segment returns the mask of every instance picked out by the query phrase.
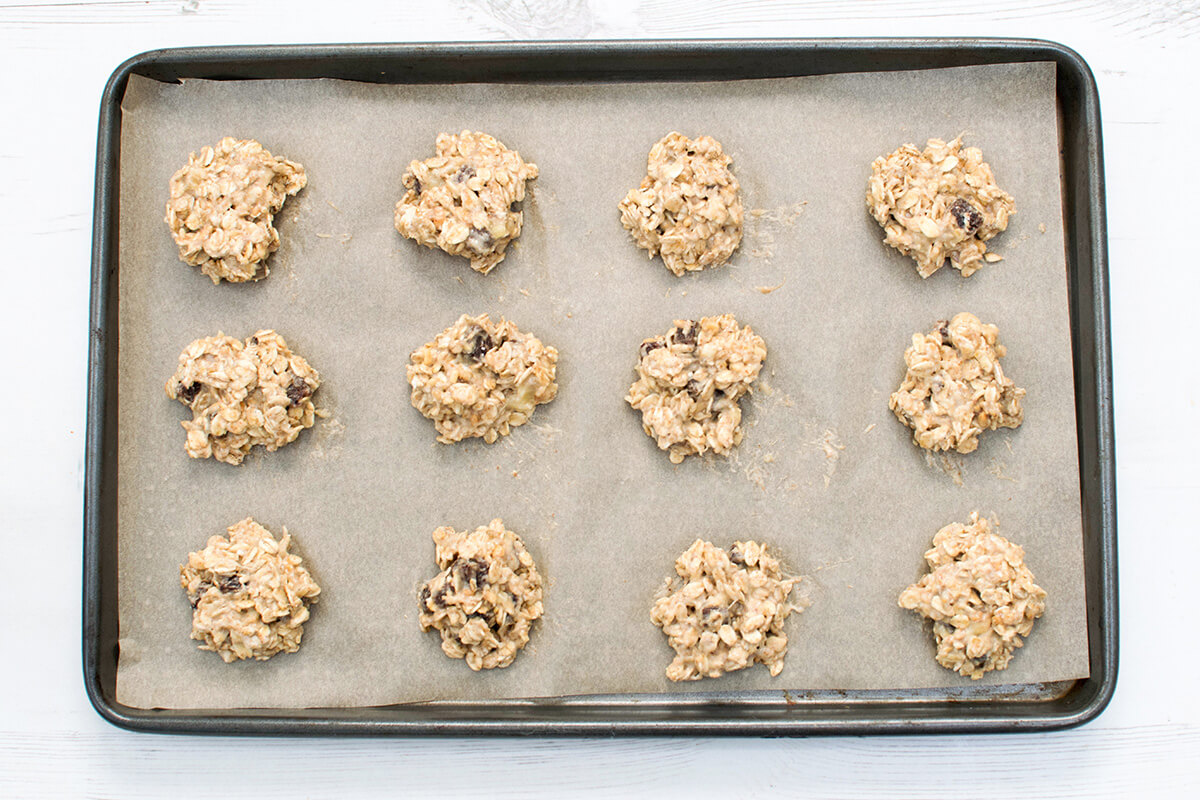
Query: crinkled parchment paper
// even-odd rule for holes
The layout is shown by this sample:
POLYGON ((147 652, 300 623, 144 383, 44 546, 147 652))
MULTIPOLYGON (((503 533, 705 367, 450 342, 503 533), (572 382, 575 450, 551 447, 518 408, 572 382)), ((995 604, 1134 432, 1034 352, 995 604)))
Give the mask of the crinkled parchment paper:
POLYGON ((359 706, 431 699, 557 696, 587 693, 964 686, 967 682, 937 665, 928 624, 896 605, 899 592, 923 572, 922 554, 939 528, 978 509, 1027 550, 1027 562, 1049 594, 1048 611, 1006 672, 989 674, 983 685, 1035 683, 1087 675, 1086 618, 1053 64, 1026 64, 910 72, 710 83, 386 86, 328 80, 162 84, 132 77, 123 105, 120 226, 119 567, 121 650, 117 698, 138 708, 359 706), (716 680, 672 686, 663 675, 672 655, 648 610, 675 559, 697 536, 726 546, 737 537, 767 541, 803 579, 798 592, 812 606, 790 619, 787 666, 775 680, 759 667, 716 680), (322 374, 317 400, 331 415, 277 454, 253 454, 242 467, 186 458, 180 421, 187 412, 162 391, 185 344, 218 331, 241 337, 273 327, 322 374), (949 267, 922 282, 909 260, 888 249, 863 203, 871 160, 904 143, 962 134, 983 151, 1019 211, 993 248, 1006 258, 965 280, 949 267), (729 312, 764 337, 770 352, 757 392, 745 402, 747 433, 735 456, 670 465, 624 402, 641 338, 667 331, 674 319, 729 312), (278 533, 285 525, 323 588, 299 653, 229 666, 188 639, 191 612, 176 575, 188 552, 248 514, 278 533), (252 138, 308 169, 309 186, 276 217, 282 240, 268 279, 253 285, 217 285, 179 261, 163 219, 169 177, 192 152, 227 135, 252 138), (559 397, 498 444, 435 444, 433 426, 409 406, 407 355, 465 312, 504 315, 559 349, 559 397), (548 580, 545 618, 512 668, 477 674, 441 653, 436 635, 417 629, 416 589, 435 571, 430 533, 438 526, 476 527, 497 516, 524 538, 548 580), (520 239, 490 277, 473 273, 465 262, 401 239, 391 224, 408 160, 430 156, 438 132, 486 130, 539 166, 520 239), (1006 370, 1028 393, 1023 427, 988 434, 972 455, 930 464, 887 408, 911 334, 964 309, 1000 327, 1006 370), (731 265, 678 279, 634 246, 618 222, 617 202, 642 179, 648 149, 669 130, 715 136, 733 157, 748 211, 746 236, 731 265))

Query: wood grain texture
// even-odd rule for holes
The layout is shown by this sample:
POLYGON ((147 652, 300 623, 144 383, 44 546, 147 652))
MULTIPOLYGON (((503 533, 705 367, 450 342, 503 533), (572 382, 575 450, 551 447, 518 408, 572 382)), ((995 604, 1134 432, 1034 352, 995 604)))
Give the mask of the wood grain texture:
POLYGON ((0 526, 6 567, 0 592, 0 797, 156 798, 184 793, 269 797, 425 797, 470 792, 499 797, 681 797, 774 795, 824 797, 1194 797, 1200 795, 1200 691, 1190 673, 1200 651, 1190 626, 1200 542, 1193 509, 1200 490, 1200 371, 1189 346, 1200 288, 1193 243, 1192 166, 1200 115, 1194 100, 1200 80, 1200 2, 860 0, 592 0, 473 0, 357 3, 166 0, 157 2, 0 3, 0 212, 7 248, 0 302, 5 390, 0 392, 0 419, 6 423, 0 454, 0 526), (1122 656, 1117 698, 1101 718, 1083 729, 1051 735, 923 738, 574 740, 244 740, 136 735, 110 728, 89 709, 79 674, 79 563, 91 207, 97 106, 106 77, 125 57, 150 48, 223 43, 466 40, 567 37, 852 36, 1031 36, 1058 40, 1080 51, 1096 73, 1103 108, 1109 218, 1119 487, 1122 656))

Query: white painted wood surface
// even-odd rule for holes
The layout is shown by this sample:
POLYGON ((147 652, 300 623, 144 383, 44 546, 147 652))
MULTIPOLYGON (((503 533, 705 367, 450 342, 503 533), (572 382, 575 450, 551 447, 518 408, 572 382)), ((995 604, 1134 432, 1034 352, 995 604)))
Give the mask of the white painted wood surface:
POLYGON ((1200 695, 1193 595, 1200 538, 1194 508, 1200 495, 1200 377, 1193 329, 1200 297, 1194 169, 1200 140, 1200 1, 1002 0, 609 0, 497 0, 345 2, 218 0, 16 3, 0 0, 0 228, 7 251, 0 288, 0 531, 4 569, 0 573, 0 797, 154 798, 175 795, 235 797, 616 796, 1009 797, 1200 797, 1200 695), (1117 698, 1099 720, 1081 729, 1052 735, 809 739, 525 740, 212 739, 129 734, 101 722, 84 698, 79 662, 81 500, 91 211, 97 106, 105 79, 124 58, 150 48, 206 44, 551 38, 824 36, 979 35, 1050 38, 1074 47, 1089 61, 1099 82, 1103 110, 1110 232, 1118 432, 1122 654, 1117 698))

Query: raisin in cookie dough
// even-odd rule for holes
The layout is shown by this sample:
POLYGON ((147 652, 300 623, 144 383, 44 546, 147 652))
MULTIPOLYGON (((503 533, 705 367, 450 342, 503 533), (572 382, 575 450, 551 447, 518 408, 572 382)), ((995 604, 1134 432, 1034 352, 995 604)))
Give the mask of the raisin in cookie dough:
POLYGON ((407 192, 395 207, 394 223, 398 233, 427 247, 440 249, 451 255, 465 255, 474 270, 486 274, 504 259, 507 246, 521 234, 523 213, 513 209, 513 205, 525 199, 526 182, 539 176, 537 165, 524 161, 516 151, 510 150, 495 138, 484 133, 464 131, 458 135, 442 133, 436 138, 436 156, 422 161, 412 161, 402 179, 407 192))
POLYGON ((189 554, 187 564, 180 567, 180 581, 194 610, 191 638, 202 642, 198 649, 214 651, 227 663, 243 659, 266 660, 280 652, 296 652, 300 647, 304 624, 309 618, 308 604, 317 601, 320 589, 298 556, 287 551, 291 541, 286 528, 278 542, 270 531, 249 517, 228 528, 228 536, 213 535, 204 549, 189 554))
POLYGON ((300 164, 274 156, 257 142, 225 137, 214 147, 205 147, 189 156, 189 163, 174 174, 170 181, 170 198, 166 207, 166 220, 178 249, 180 259, 190 266, 197 266, 216 283, 224 280, 234 283, 263 279, 269 274, 267 257, 279 248, 279 236, 272 219, 288 197, 296 194, 307 184, 306 172, 300 164))
POLYGON ((983 161, 981 150, 974 147, 962 148, 961 136, 947 143, 938 139, 929 139, 924 152, 907 143, 889 155, 874 159, 866 200, 869 211, 886 233, 885 242, 913 259, 922 278, 929 277, 947 261, 966 278, 988 262, 999 261, 1000 255, 987 252, 986 242, 1007 228, 1009 218, 1015 211, 1013 198, 997 186, 990 165, 983 161))
POLYGON ((448 444, 478 436, 490 445, 514 427, 525 424, 537 405, 551 402, 557 394, 556 371, 558 352, 531 334, 522 332, 510 321, 493 322, 486 313, 476 317, 465 315, 435 338, 412 353, 407 375, 412 388, 411 401, 413 406, 434 423, 438 441, 448 444))
POLYGON ((715 139, 705 135, 693 140, 673 131, 655 144, 649 153, 646 176, 637 189, 632 190, 619 205, 622 225, 631 233, 638 247, 646 249, 650 258, 660 254, 664 264, 676 276, 723 264, 729 260, 742 239, 744 212, 738 182, 730 168, 731 159, 715 139))
POLYGON ((756 664, 765 665, 772 677, 783 670, 788 641, 783 624, 791 612, 801 610, 789 602, 789 595, 798 579, 785 576, 776 558, 769 555, 765 546, 752 541, 735 542, 728 552, 699 539, 675 561, 677 577, 667 582, 668 594, 655 602, 650 613, 654 624, 661 627, 676 655, 665 674, 672 681, 712 678, 756 664))
POLYGON ((992 531, 988 521, 974 511, 967 525, 949 524, 935 535, 932 548, 924 556, 930 572, 903 591, 899 598, 899 605, 932 620, 939 664, 973 680, 992 670, 1004 670, 1031 631, 1035 620, 1044 614, 1046 592, 1034 582, 1034 576, 1025 564, 1023 549, 992 531))
POLYGON ((664 335, 644 340, 639 349, 638 379, 630 388, 625 400, 635 409, 641 412, 644 431, 655 440, 661 450, 668 450, 671 463, 681 463, 687 455, 710 452, 726 456, 742 439, 740 399, 749 392, 761 369, 767 352, 765 342, 747 326, 741 329, 733 315, 721 315, 698 320, 677 320, 673 330, 664 335))
POLYGON ((194 419, 180 421, 187 434, 185 449, 191 458, 213 458, 232 465, 239 465, 256 444, 273 451, 295 440, 303 429, 312 427, 318 414, 311 398, 321 384, 318 373, 301 357, 290 350, 282 336, 270 330, 261 330, 244 341, 222 334, 193 341, 180 355, 178 368, 165 385, 167 395, 190 407, 194 419))
POLYGON ((901 422, 913 429, 913 442, 921 447, 933 451, 953 450, 965 454, 976 450, 981 432, 1001 427, 1016 428, 1024 421, 1021 400, 1027 393, 1004 374, 999 360, 1007 351, 998 341, 998 330, 995 325, 985 324, 970 313, 962 312, 949 321, 938 321, 930 334, 913 334, 911 345, 904 354, 907 372, 899 389, 891 395, 889 405, 901 422))
POLYGON ((471 532, 441 526, 432 534, 436 547, 436 561, 441 572, 423 585, 419 593, 419 622, 422 631, 437 630, 441 636, 443 653, 452 658, 462 658, 473 671, 508 667, 528 641, 532 624, 543 615, 543 582, 532 557, 517 534, 505 528, 500 518, 471 532))

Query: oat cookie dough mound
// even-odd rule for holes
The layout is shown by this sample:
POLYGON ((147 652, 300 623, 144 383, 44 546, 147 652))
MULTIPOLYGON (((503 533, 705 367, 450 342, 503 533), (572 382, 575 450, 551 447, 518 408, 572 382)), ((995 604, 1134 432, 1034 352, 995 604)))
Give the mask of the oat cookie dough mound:
POLYGON ((436 140, 436 156, 422 161, 412 161, 402 179, 407 192, 395 207, 395 227, 402 235, 430 248, 439 248, 449 254, 466 256, 474 270, 487 275, 504 258, 507 246, 521 234, 523 214, 511 207, 525 198, 526 182, 539 176, 537 165, 523 161, 518 152, 508 149, 492 136, 477 132, 464 131, 458 135, 441 133, 436 140))
POLYGON ((1009 218, 1015 211, 1013 198, 997 186, 991 169, 977 147, 962 148, 961 136, 947 143, 938 139, 929 139, 923 153, 910 143, 873 162, 867 200, 869 211, 886 233, 885 242, 915 260, 918 272, 924 279, 941 268, 946 260, 966 278, 988 262, 999 261, 1000 255, 987 252, 986 242, 1007 228, 1009 218))
POLYGON ((308 604, 317 601, 320 589, 297 555, 288 553, 290 538, 285 527, 281 539, 276 541, 270 531, 249 517, 228 528, 228 536, 213 535, 203 550, 189 554, 188 563, 180 568, 180 581, 194 610, 191 638, 203 642, 199 649, 214 651, 227 663, 242 659, 265 660, 280 652, 296 652, 300 646, 304 624, 309 618, 308 604))
POLYGON ((257 142, 226 137, 214 147, 205 147, 189 156, 189 163, 174 174, 170 181, 170 198, 166 207, 166 218, 182 259, 187 265, 197 266, 217 284, 222 279, 235 283, 261 279, 268 275, 267 257, 279 247, 279 235, 272 223, 288 196, 295 195, 306 185, 306 174, 302 165, 272 155, 257 142))
POLYGON ((644 340, 639 349, 638 378, 624 399, 641 412, 644 431, 656 440, 660 449, 667 450, 672 463, 681 463, 687 455, 709 452, 726 455, 742 440, 740 398, 749 392, 762 367, 766 354, 765 342, 748 327, 740 328, 733 315, 721 315, 698 320, 676 320, 674 329, 665 335, 644 340))
POLYGON ((311 395, 321 386, 318 374, 303 358, 291 352, 282 336, 270 330, 261 330, 243 342, 223 334, 194 341, 181 353, 177 370, 165 385, 167 395, 188 406, 193 414, 193 420, 180 422, 187 432, 186 451, 191 458, 213 458, 237 466, 256 444, 273 451, 295 440, 303 429, 312 427, 316 414, 311 395))
POLYGON ((1034 582, 1034 576, 1023 561, 1024 549, 992 531, 988 522, 973 511, 968 525, 949 524, 935 535, 932 548, 924 556, 930 572, 901 593, 898 604, 903 608, 913 610, 932 620, 939 664, 973 679, 979 679, 987 671, 1005 669, 1038 618, 1044 613, 1046 592, 1034 582))
POLYGON ((442 649, 450 658, 463 658, 472 670, 508 667, 529 640, 531 626, 543 613, 543 582, 532 558, 519 536, 504 527, 502 520, 498 518, 472 532, 459 532, 450 527, 439 527, 433 534, 440 573, 424 584, 419 593, 421 631, 436 629, 442 637, 442 649))
POLYGON ((720 143, 706 135, 693 140, 673 131, 652 147, 647 162, 647 175, 637 189, 632 190, 619 205, 622 224, 632 235, 637 245, 647 250, 650 257, 661 255, 665 266, 677 276, 727 263, 742 238, 744 213, 737 180, 730 169, 731 158, 723 152, 720 143))
POLYGON ((891 395, 889 405, 901 422, 913 429, 914 444, 931 451, 955 450, 965 454, 976 450, 980 433, 1001 427, 1016 428, 1024 421, 1021 402, 1026 390, 1017 387, 1003 372, 999 359, 1007 352, 999 342, 997 326, 982 323, 973 314, 962 312, 949 321, 938 321, 933 331, 927 335, 915 334, 904 356, 908 371, 899 389, 891 395))
POLYGON ((521 332, 511 321, 494 322, 486 314, 476 317, 465 315, 430 342, 414 351, 406 372, 412 388, 411 401, 413 406, 434 423, 440 442, 449 444, 473 437, 482 437, 489 445, 515 427, 526 423, 537 405, 551 402, 557 394, 556 373, 558 350, 545 345, 532 334, 521 332))
POLYGON ((699 539, 675 561, 678 577, 667 583, 668 594, 655 602, 650 613, 654 624, 661 627, 676 655, 665 674, 673 681, 715 677, 759 663, 767 667, 771 676, 778 676, 784 665, 788 641, 783 625, 789 613, 800 610, 787 599, 797 579, 784 576, 777 560, 769 555, 765 546, 752 541, 735 542, 728 552, 699 539))

